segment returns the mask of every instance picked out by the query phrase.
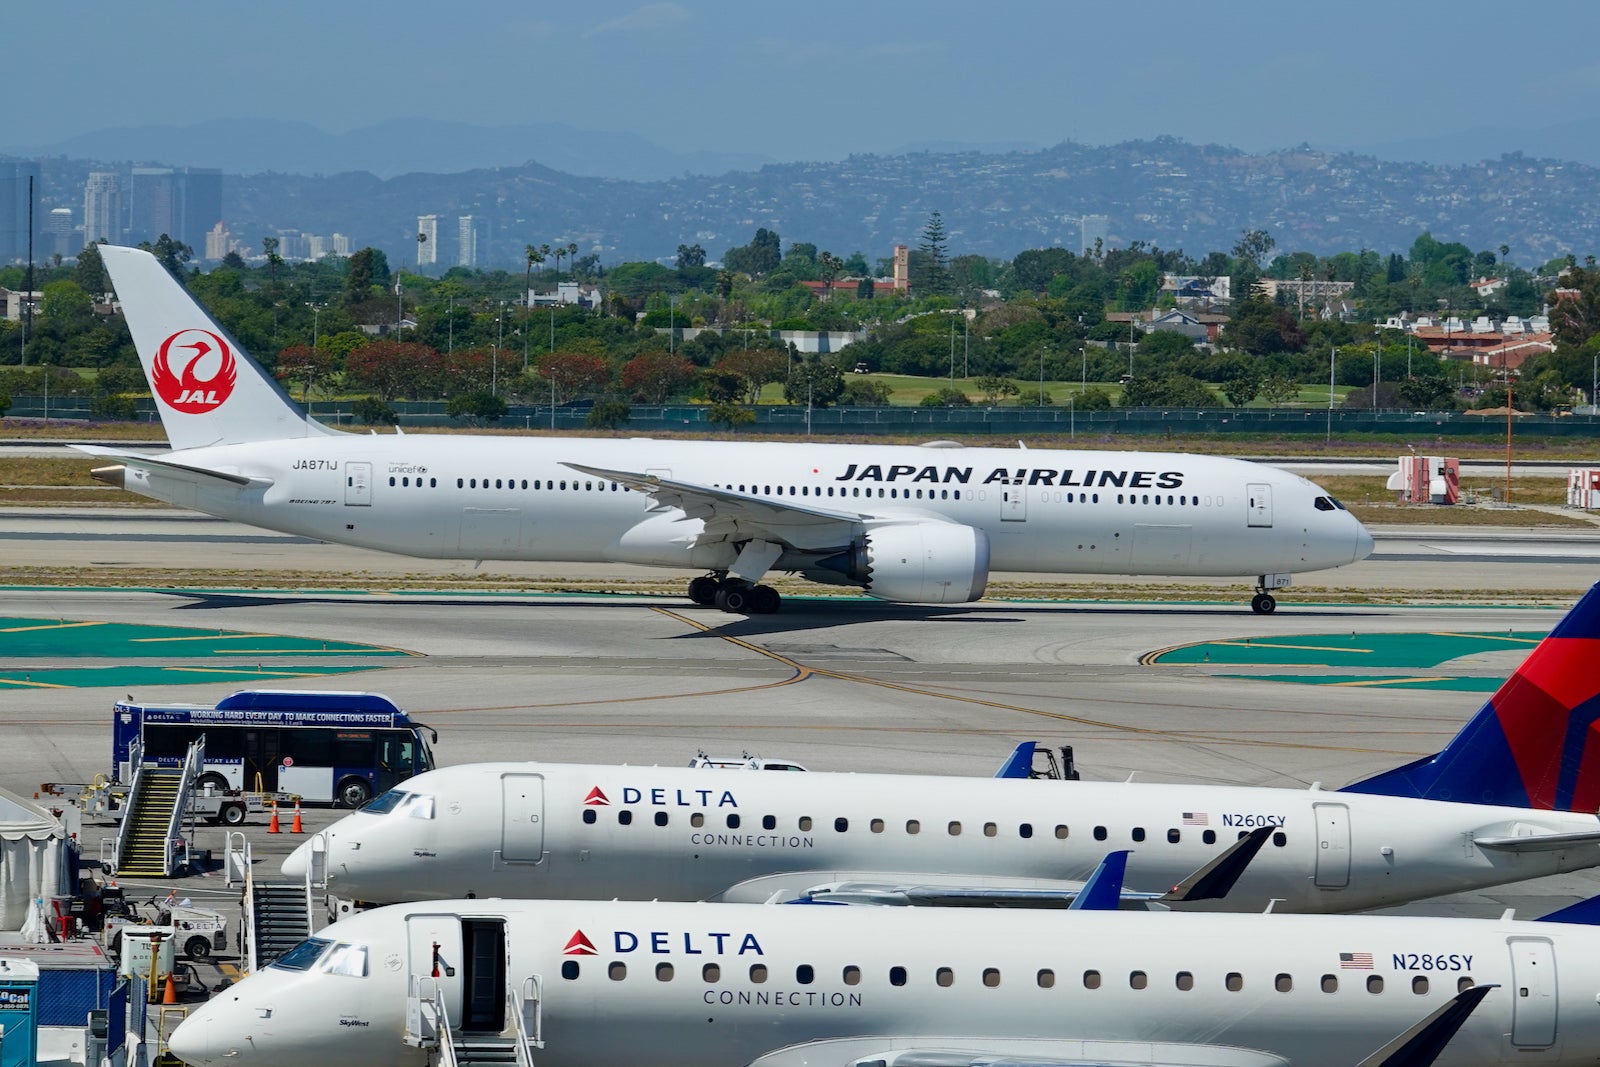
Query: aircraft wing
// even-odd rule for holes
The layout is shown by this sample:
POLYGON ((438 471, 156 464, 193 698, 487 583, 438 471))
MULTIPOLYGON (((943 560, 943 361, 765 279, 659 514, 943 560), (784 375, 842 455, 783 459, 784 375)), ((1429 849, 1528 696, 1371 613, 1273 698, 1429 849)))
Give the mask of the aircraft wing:
POLYGON ((702 520, 704 530, 697 539, 706 543, 758 539, 809 551, 833 551, 848 546, 874 516, 825 506, 820 502, 802 501, 791 498, 764 498, 723 488, 642 473, 563 463, 571 469, 616 482, 650 497, 657 507, 679 509, 689 518, 702 520))
MULTIPOLYGON (((785 1047, 752 1060, 749 1067, 1288 1067, 1289 1061, 1268 1053, 1235 1046, 1177 1042, 1080 1039, 979 1039, 917 1035, 828 1039, 785 1047)), ((1484 984, 1463 990, 1352 1067, 1431 1067, 1476 1008, 1498 985, 1484 984)))
POLYGON ((235 488, 266 487, 272 484, 271 479, 247 476, 232 472, 212 469, 176 462, 166 458, 91 445, 71 445, 74 449, 89 455, 115 460, 120 465, 198 484, 224 484, 235 488))

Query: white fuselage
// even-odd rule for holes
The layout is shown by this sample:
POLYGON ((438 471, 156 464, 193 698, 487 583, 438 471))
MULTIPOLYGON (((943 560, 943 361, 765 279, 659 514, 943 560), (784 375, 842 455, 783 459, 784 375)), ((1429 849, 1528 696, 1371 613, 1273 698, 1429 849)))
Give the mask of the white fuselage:
MULTIPOLYGON (((125 487, 147 496, 270 529, 419 557, 627 563, 726 570, 736 558, 738 535, 703 537, 707 524, 674 508, 653 507, 647 495, 563 466, 567 462, 650 474, 714 487, 788 506, 846 513, 863 521, 928 520, 975 526, 987 533, 994 570, 1077 573, 1236 576, 1302 572, 1347 564, 1370 553, 1371 537, 1347 511, 1313 506, 1322 491, 1306 480, 1274 468, 1225 458, 1155 453, 608 439, 553 439, 424 435, 338 435, 188 449, 163 456, 173 462, 260 479, 265 483, 241 488, 129 468, 125 487)), ((773 569, 800 569, 814 560, 806 554, 840 549, 837 523, 815 536, 779 516, 770 523, 788 547, 773 569)))
MULTIPOLYGON (((398 788, 426 800, 402 803, 386 814, 354 812, 320 834, 330 894, 374 902, 469 896, 766 901, 791 897, 815 886, 856 879, 900 879, 910 883, 1058 887, 1085 879, 1110 850, 1130 849, 1127 887, 1161 893, 1198 869, 1250 829, 1268 822, 1278 826, 1227 899, 1189 906, 1234 911, 1260 910, 1276 898, 1278 911, 1353 912, 1600 864, 1600 846, 1589 843, 1551 851, 1507 852, 1476 847, 1473 838, 1596 831, 1600 821, 1592 814, 1418 800, 1371 794, 1265 788, 824 773, 784 773, 544 763, 502 763, 452 766, 414 777, 398 788)), ((303 875, 314 845, 307 842, 285 863, 285 874, 303 875)))
MULTIPOLYGON (((968 1051, 978 1061, 1007 1056, 1059 1064, 1211 1064, 1220 1067, 1352 1067, 1472 985, 1497 984, 1436 1061, 1443 1067, 1507 1063, 1592 1064, 1600 1054, 1600 929, 1562 924, 1411 917, 1145 914, 1118 912, 1012 912, 481 899, 384 907, 329 926, 299 956, 300 970, 266 967, 197 1009, 171 1037, 171 1050, 196 1067, 421 1066, 427 1053, 407 1043, 408 991, 438 995, 452 1026, 491 1040, 513 1030, 506 1005, 508 990, 537 1002, 526 1015, 543 1044, 533 1055, 541 1067, 711 1067, 843 1065, 902 1052, 968 1051)), ((421 1031, 421 1000, 410 1002, 412 1035, 421 1031)))

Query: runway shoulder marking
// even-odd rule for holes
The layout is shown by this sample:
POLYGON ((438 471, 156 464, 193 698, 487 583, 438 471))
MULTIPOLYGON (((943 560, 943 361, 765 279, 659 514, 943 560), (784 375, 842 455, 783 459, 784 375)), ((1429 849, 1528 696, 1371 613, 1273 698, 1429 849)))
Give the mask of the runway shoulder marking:
POLYGON ((1142 665, 1200 665, 1357 667, 1361 669, 1386 668, 1401 670, 1431 669, 1455 659, 1479 653, 1507 651, 1507 646, 1531 647, 1545 636, 1544 631, 1352 633, 1346 642, 1338 634, 1278 635, 1190 643, 1152 651, 1140 657, 1142 665))

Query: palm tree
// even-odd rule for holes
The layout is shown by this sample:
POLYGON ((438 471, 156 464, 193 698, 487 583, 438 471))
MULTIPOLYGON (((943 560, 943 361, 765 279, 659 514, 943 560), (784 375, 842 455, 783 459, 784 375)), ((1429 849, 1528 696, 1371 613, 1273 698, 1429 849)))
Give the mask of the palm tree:
MULTIPOLYGON (((568 243, 567 248, 569 267, 569 271, 572 270, 575 264, 575 256, 579 246, 575 243, 568 243)), ((577 278, 574 273, 574 280, 577 278)))
POLYGON ((542 275, 542 264, 550 255, 552 250, 549 244, 541 244, 539 248, 540 255, 539 260, 541 267, 541 277, 542 275))
POLYGON ((531 291, 531 272, 535 263, 542 263, 545 255, 537 248, 531 244, 525 246, 525 255, 527 264, 525 278, 525 294, 531 291))

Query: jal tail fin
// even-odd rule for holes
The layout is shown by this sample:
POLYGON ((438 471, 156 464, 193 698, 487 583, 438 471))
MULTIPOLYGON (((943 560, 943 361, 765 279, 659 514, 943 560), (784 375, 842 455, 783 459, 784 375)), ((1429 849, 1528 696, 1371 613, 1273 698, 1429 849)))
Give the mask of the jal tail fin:
POLYGON ((99 251, 122 308, 171 447, 176 449, 328 435, 338 433, 308 418, 280 387, 195 300, 151 253, 138 249, 101 244, 99 251))
POLYGON ((1594 666, 1600 659, 1600 587, 1599 583, 1590 590, 1441 752, 1345 787, 1343 791, 1459 802, 1594 813, 1600 809, 1600 677, 1594 666))

